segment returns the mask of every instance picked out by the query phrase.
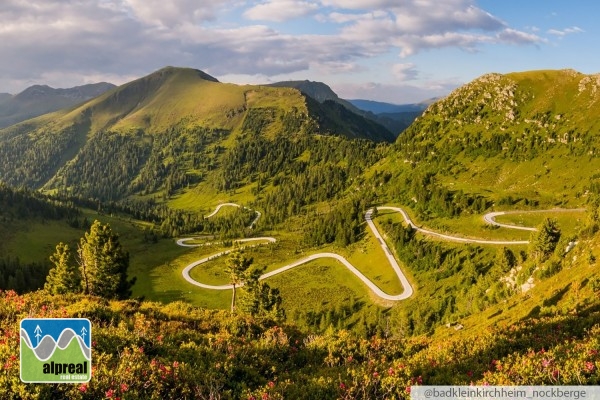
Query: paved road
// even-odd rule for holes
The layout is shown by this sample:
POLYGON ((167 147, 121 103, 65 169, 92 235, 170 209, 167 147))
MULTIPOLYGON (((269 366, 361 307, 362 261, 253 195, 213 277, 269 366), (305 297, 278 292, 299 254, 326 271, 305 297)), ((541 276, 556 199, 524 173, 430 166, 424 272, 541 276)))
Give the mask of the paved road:
POLYGON ((585 208, 571 209, 562 209, 558 208, 556 209, 543 210, 521 211, 506 211, 494 212, 488 213, 483 216, 484 221, 489 224, 501 227, 512 229, 524 230, 529 231, 536 231, 537 229, 533 227, 525 227, 508 224, 500 223, 495 221, 496 216, 511 214, 531 213, 554 212, 582 212, 587 210, 585 208))
MULTIPOLYGON (((237 207, 242 207, 238 204, 234 203, 222 203, 217 206, 213 212, 203 218, 209 218, 215 215, 219 212, 222 207, 226 206, 237 207)), ((250 224, 248 228, 252 229, 261 216, 260 212, 255 210, 256 217, 255 218, 250 224)), ((244 209, 249 209, 248 207, 244 207, 244 209)))
MULTIPOLYGON (((379 287, 363 274, 343 256, 335 253, 319 253, 307 256, 294 262, 262 275, 259 279, 262 280, 284 272, 301 265, 322 258, 332 258, 337 260, 341 263, 364 283, 374 294, 383 299, 393 301, 399 301, 409 298, 413 293, 413 289, 408 280, 401 270, 398 263, 393 256, 376 227, 371 220, 372 208, 365 214, 369 227, 378 239, 392 267, 396 273, 404 289, 402 293, 398 295, 391 295, 382 291, 379 287)), ((184 278, 190 283, 205 289, 220 290, 225 290, 232 289, 232 285, 208 285, 194 280, 190 275, 190 271, 197 266, 216 258, 230 253, 233 250, 226 250, 221 252, 196 261, 185 267, 182 273, 184 278)), ((272 237, 258 237, 237 240, 237 242, 242 242, 263 241, 274 242, 277 240, 272 237)), ((192 247, 201 246, 198 244, 187 244, 186 242, 195 238, 184 238, 177 241, 178 246, 192 247)), ((233 206, 240 206, 234 203, 225 203, 217 207, 217 210, 208 215, 207 218, 215 215, 221 207, 226 205, 233 206)), ((258 216, 253 223, 261 216, 257 211, 258 216)))
POLYGON ((530 242, 526 241, 515 241, 493 240, 489 240, 469 238, 459 237, 440 233, 419 227, 415 225, 406 212, 402 208, 396 207, 383 206, 381 207, 377 207, 378 210, 390 210, 398 212, 402 215, 406 223, 414 229, 429 236, 441 238, 448 241, 467 243, 502 245, 527 244, 530 242))
MULTIPOLYGON (((392 252, 389 248, 372 220, 373 209, 369 209, 365 214, 367 224, 381 246, 392 268, 403 286, 403 292, 398 295, 391 295, 384 292, 373 282, 363 274, 344 257, 335 253, 319 253, 307 256, 294 262, 262 275, 259 279, 263 280, 309 262, 322 258, 332 258, 337 260, 341 263, 364 283, 374 294, 383 299, 393 301, 399 301, 409 298, 413 293, 413 289, 400 267, 392 252)), ((414 224, 406 212, 401 207, 381 206, 377 210, 390 210, 400 213, 407 224, 420 233, 450 241, 466 243, 501 245, 528 244, 528 241, 518 241, 486 240, 460 237, 444 234, 421 228, 414 224)), ((233 285, 207 285, 192 279, 189 273, 192 268, 229 253, 233 250, 226 250, 193 262, 183 269, 183 276, 189 283, 206 289, 221 290, 231 289, 233 285)), ((553 210, 520 211, 508 212, 494 212, 484 215, 484 220, 488 223, 506 228, 532 231, 536 229, 498 223, 494 220, 495 216, 511 213, 561 211, 584 211, 585 209, 557 209, 553 210)), ((257 237, 235 240, 240 243, 258 241, 277 242, 274 237, 257 237)), ((202 246, 202 244, 189 244, 185 242, 196 239, 191 237, 179 239, 176 244, 186 247, 193 247, 202 246)), ((214 216, 223 206, 241 207, 234 203, 225 203, 219 205, 207 218, 214 216)), ((256 211, 257 216, 250 227, 254 225, 261 216, 260 212, 256 211)))

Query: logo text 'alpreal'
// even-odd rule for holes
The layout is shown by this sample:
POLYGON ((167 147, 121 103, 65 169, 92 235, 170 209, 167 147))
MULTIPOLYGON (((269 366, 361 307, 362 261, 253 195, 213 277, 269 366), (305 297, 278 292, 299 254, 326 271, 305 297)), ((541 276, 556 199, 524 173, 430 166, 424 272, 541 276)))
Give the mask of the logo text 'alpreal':
POLYGON ((26 318, 21 321, 20 328, 21 367, 20 373, 22 382, 49 383, 75 383, 88 382, 91 378, 91 324, 89 320, 84 318, 26 318))

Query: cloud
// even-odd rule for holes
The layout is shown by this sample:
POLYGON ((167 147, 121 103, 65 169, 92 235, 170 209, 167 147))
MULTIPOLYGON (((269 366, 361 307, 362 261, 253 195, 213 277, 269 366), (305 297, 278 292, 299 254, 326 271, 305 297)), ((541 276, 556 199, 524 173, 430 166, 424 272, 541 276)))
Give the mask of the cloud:
POLYGON ((545 40, 537 35, 520 31, 515 30, 513 29, 507 28, 497 34, 496 37, 500 43, 517 44, 536 44, 545 42, 545 40))
POLYGON ((395 77, 401 81, 413 80, 418 78, 419 73, 415 68, 415 64, 411 63, 402 63, 398 64, 394 64, 392 67, 392 71, 395 77))
MULTIPOLYGON (((346 74, 365 72, 371 59, 392 52, 406 57, 430 49, 456 47, 469 51, 476 51, 483 45, 499 43, 519 45, 542 43, 542 39, 533 34, 513 29, 504 22, 475 5, 475 0, 264 0, 257 2, 242 0, 34 0, 28 1, 4 0, 0 12, 0 60, 11 60, 0 64, 0 92, 19 90, 24 83, 51 83, 64 86, 80 84, 90 76, 111 78, 140 76, 167 65, 194 66, 217 76, 225 75, 272 76, 310 71, 327 74, 346 74), (327 26, 315 33, 309 30, 317 21, 310 21, 305 32, 288 33, 285 26, 278 29, 268 25, 269 21, 286 21, 293 18, 317 19, 327 26)), ((416 70, 408 63, 398 63, 391 71, 404 80, 415 78, 416 70)), ((571 27, 560 32, 573 33, 579 28, 571 27)))
POLYGON ((256 20, 280 22, 305 16, 318 11, 319 7, 316 3, 306 1, 290 0, 269 0, 269 1, 253 6, 244 12, 244 17, 251 20, 256 20))
POLYGON ((571 27, 563 29, 564 30, 550 29, 546 33, 556 36, 561 37, 563 37, 569 34, 580 33, 584 32, 585 31, 576 26, 571 27))
MULTIPOLYGON (((215 20, 219 2, 190 0, 123 0, 122 6, 128 7, 132 14, 143 23, 156 25, 167 28, 170 28, 183 23, 207 21, 215 20)), ((114 0, 110 0, 109 4, 112 3, 113 9, 118 9, 118 3, 114 0)), ((226 1, 220 4, 227 3, 226 1)))
POLYGON ((323 18, 324 21, 328 21, 333 22, 338 24, 342 24, 350 22, 355 22, 366 19, 374 19, 386 17, 389 14, 383 10, 376 10, 369 13, 360 14, 352 13, 347 13, 333 12, 329 14, 326 18, 323 18))
POLYGON ((374 82, 360 83, 343 83, 331 85, 333 90, 342 98, 347 99, 369 99, 391 103, 402 104, 417 103, 432 98, 445 96, 454 89, 461 85, 461 82, 441 82, 441 81, 429 86, 421 86, 405 84, 390 84, 374 82))
POLYGON ((480 45, 500 43, 511 44, 535 44, 542 43, 543 39, 533 34, 512 29, 503 21, 478 7, 470 0, 408 0, 403 2, 380 0, 323 0, 324 4, 331 6, 348 7, 348 11, 341 13, 336 11, 329 14, 328 20, 342 25, 341 33, 346 39, 374 43, 385 43, 391 48, 397 48, 403 58, 430 49, 449 47, 457 47, 470 52, 475 52, 480 45), (368 7, 377 5, 384 8, 371 12, 359 12, 368 7))

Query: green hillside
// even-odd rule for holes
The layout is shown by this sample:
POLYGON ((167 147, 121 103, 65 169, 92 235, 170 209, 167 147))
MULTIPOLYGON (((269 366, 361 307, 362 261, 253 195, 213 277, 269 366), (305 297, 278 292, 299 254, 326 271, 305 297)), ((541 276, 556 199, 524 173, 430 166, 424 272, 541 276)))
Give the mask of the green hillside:
POLYGON ((578 286, 564 284, 564 274, 548 281, 556 290, 542 302, 537 291, 484 313, 476 318, 483 323, 475 328, 475 320, 464 321, 464 329, 442 328, 432 336, 406 337, 400 329, 392 329, 372 338, 361 338, 349 331, 330 329, 320 334, 299 332, 293 325, 274 325, 267 320, 232 315, 228 312, 199 309, 180 302, 164 305, 148 302, 107 300, 79 295, 52 296, 39 292, 19 296, 10 291, 0 292, 0 327, 6 339, 0 342, 0 361, 5 368, 0 380, 0 397, 8 399, 36 399, 53 398, 92 399, 105 397, 190 399, 199 397, 295 399, 384 398, 408 399, 410 386, 439 384, 466 385, 596 385, 600 383, 600 321, 598 297, 600 286, 597 277, 590 276, 597 267, 582 263, 574 265, 569 273, 577 277, 578 286), (91 319, 94 338, 92 349, 93 378, 88 384, 28 385, 19 381, 19 320, 24 317, 82 317, 91 319), (528 315, 520 312, 533 305, 528 315), (551 309, 558 310, 556 315, 549 314, 551 309))
POLYGON ((400 170, 407 166, 424 174, 431 173, 439 184, 451 191, 463 191, 475 195, 482 195, 492 203, 517 203, 526 199, 552 205, 573 205, 583 202, 588 193, 596 191, 597 170, 600 165, 600 103, 599 78, 595 75, 588 76, 571 70, 559 70, 485 75, 458 89, 445 98, 431 105, 397 141, 395 150, 384 170, 400 170))
POLYGON ((376 141, 383 137, 386 141, 392 141, 412 122, 413 118, 408 123, 404 124, 389 118, 379 116, 369 112, 364 111, 346 100, 340 98, 329 86, 324 83, 305 80, 303 81, 284 81, 270 84, 267 86, 295 88, 322 105, 322 112, 316 111, 320 116, 319 121, 321 126, 327 126, 327 129, 335 132, 348 123, 352 133, 351 137, 367 137, 376 141), (364 124, 365 119, 370 123, 364 124))
MULTIPOLYGON (((76 247, 87 220, 109 222, 130 254, 129 277, 137 276, 132 300, 122 302, 71 294, 56 298, 42 291, 20 295, 10 291, 0 292, 0 328, 11 339, 20 316, 87 316, 95 327, 94 378, 88 386, 56 386, 52 394, 64 397, 181 398, 213 397, 230 398, 408 398, 411 384, 599 384, 600 279, 600 190, 598 169, 598 78, 569 71, 543 71, 483 76, 432 105, 393 145, 371 141, 360 132, 371 132, 367 123, 337 103, 314 100, 291 88, 227 85, 197 70, 167 68, 108 92, 78 108, 46 116, 0 131, 1 179, 39 188, 57 198, 38 197, 5 188, 6 205, 0 250, 10 259, 46 260, 59 240, 76 247), (250 243, 235 243, 241 238, 257 241, 242 251, 263 274, 293 267, 262 281, 275 292, 260 292, 265 305, 278 293, 288 319, 252 312, 242 306, 228 313, 233 293, 226 285, 234 281, 227 256, 219 254, 250 243), (51 215, 74 205, 83 208, 79 213, 51 215), (238 203, 221 211, 214 208, 225 203, 238 203), (491 216, 491 211, 514 211, 491 216)), ((9 339, 0 345, 0 358, 8 372, 0 381, 0 395, 18 393, 20 398, 43 398, 48 392, 23 386, 9 375, 17 369, 9 339)), ((257 292, 238 286, 239 301, 257 292)))
POLYGON ((217 168, 223 154, 241 137, 248 133, 259 133, 263 138, 291 137, 300 135, 329 134, 380 141, 393 139, 385 129, 357 115, 315 102, 294 89, 259 86, 242 86, 220 83, 214 78, 198 70, 167 67, 147 76, 114 89, 80 106, 39 117, 0 131, 0 179, 13 186, 25 186, 108 200, 118 200, 133 194, 144 195, 152 193, 169 195, 173 188, 195 185, 217 168), (100 193, 99 188, 109 188, 110 192, 100 193))

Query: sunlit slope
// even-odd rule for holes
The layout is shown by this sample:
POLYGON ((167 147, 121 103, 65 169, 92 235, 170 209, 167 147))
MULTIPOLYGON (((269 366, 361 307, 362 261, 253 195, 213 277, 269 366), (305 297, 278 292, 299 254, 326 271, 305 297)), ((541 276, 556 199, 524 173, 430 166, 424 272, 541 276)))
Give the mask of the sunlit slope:
MULTIPOLYGON (((239 134, 258 134, 272 139, 280 135, 309 134, 331 134, 356 138, 368 138, 375 141, 391 140, 382 133, 386 130, 356 114, 346 118, 312 100, 293 88, 224 84, 202 71, 186 68, 166 67, 147 76, 113 89, 79 106, 38 117, 0 131, 0 179, 11 185, 69 191, 73 186, 118 187, 117 192, 99 198, 115 200, 127 194, 155 191, 144 182, 154 173, 161 179, 176 173, 180 182, 186 174, 201 176, 217 167, 217 159, 239 134), (117 165, 122 171, 111 171, 117 165), (150 167, 144 170, 149 161, 150 167)), ((87 194, 98 192, 94 189, 87 194)))
POLYGON ((396 149, 382 168, 391 171, 413 170, 430 173, 448 189, 483 195, 493 201, 511 196, 513 200, 528 199, 554 204, 572 203, 589 191, 594 189, 597 171, 600 165, 600 75, 586 75, 570 70, 520 72, 507 74, 487 74, 457 89, 445 98, 431 105, 396 142, 396 149))

